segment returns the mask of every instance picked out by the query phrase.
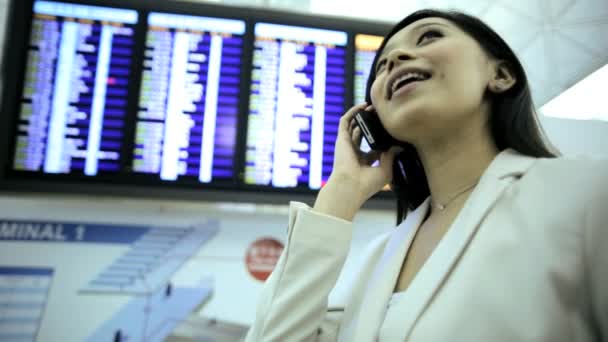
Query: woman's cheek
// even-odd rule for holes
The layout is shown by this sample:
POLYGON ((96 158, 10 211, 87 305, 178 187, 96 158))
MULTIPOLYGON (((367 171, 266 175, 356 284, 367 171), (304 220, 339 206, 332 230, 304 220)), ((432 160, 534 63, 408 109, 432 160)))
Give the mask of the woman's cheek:
POLYGON ((379 100, 381 96, 380 94, 379 83, 380 83, 377 78, 372 84, 372 86, 370 92, 370 96, 372 101, 372 105, 375 107, 379 105, 380 104, 378 100, 379 100))

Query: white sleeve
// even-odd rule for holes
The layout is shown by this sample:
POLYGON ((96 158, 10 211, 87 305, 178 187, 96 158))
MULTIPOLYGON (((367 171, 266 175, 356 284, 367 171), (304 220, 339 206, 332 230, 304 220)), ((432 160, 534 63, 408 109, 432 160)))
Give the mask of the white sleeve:
POLYGON ((352 236, 352 223, 347 221, 315 212, 302 203, 292 202, 290 207, 288 234, 286 245, 271 276, 267 279, 258 302, 256 317, 246 337, 246 342, 270 341, 335 341, 341 315, 335 315, 328 311, 327 297, 335 284, 347 256, 352 236), (318 336, 326 331, 325 336, 318 336))

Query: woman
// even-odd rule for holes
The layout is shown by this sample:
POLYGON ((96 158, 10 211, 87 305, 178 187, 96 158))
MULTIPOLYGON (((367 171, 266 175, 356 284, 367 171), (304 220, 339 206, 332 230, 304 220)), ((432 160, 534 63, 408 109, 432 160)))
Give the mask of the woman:
POLYGON ((603 246, 608 239, 608 180, 608 165, 604 162, 558 158, 545 146, 535 116, 525 74, 514 53, 500 37, 479 20, 460 13, 425 10, 409 15, 387 35, 376 57, 367 88, 369 104, 355 106, 341 118, 332 175, 311 208, 299 203, 291 203, 287 245, 259 300, 257 315, 246 341, 586 341, 608 339, 608 253, 603 246), (398 152, 408 153, 413 145, 416 150, 405 161, 414 176, 418 158, 423 176, 408 188, 394 189, 408 211, 404 221, 395 229, 371 242, 361 259, 360 273, 341 303, 328 303, 328 296, 336 282, 348 252, 351 236, 351 221, 364 202, 393 179, 392 166, 398 152), (388 133, 396 140, 409 143, 377 155, 362 155, 357 147, 362 133, 351 121, 356 111, 374 109, 388 133), (380 165, 372 168, 374 157, 379 159, 380 165))

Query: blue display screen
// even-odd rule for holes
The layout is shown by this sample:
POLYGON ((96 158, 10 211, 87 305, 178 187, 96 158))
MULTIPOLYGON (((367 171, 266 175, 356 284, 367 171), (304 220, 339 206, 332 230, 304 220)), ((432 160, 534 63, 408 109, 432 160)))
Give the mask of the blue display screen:
POLYGON ((159 13, 151 13, 148 19, 148 30, 146 39, 142 81, 137 118, 133 166, 135 172, 156 174, 164 181, 175 181, 184 177, 193 178, 204 184, 219 179, 232 179, 235 168, 234 161, 239 103, 239 89, 245 25, 243 21, 159 13))
POLYGON ((250 101, 249 105, 245 175, 245 183, 250 184, 283 187, 305 186, 311 189, 319 189, 327 180, 331 172, 333 161, 333 152, 339 120, 345 109, 346 59, 347 34, 343 32, 294 26, 259 23, 254 28, 255 37, 250 101))
POLYGON ((127 87, 130 76, 134 42, 133 28, 138 19, 137 11, 43 1, 35 1, 34 13, 18 121, 15 155, 13 166, 14 170, 39 171, 46 173, 81 173, 93 177, 100 172, 116 172, 120 169, 128 93, 127 87))

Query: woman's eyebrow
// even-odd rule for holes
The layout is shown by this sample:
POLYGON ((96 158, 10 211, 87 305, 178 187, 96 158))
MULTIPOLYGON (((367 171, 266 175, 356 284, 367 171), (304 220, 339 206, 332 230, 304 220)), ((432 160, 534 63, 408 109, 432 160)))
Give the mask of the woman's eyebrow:
MULTIPOLYGON (((439 26, 443 26, 447 28, 449 28, 449 26, 443 23, 437 22, 426 22, 428 23, 423 23, 418 25, 411 29, 411 32, 417 31, 425 27, 430 26, 438 25, 439 26)), ((390 51, 386 48, 390 47, 390 45, 386 45, 388 46, 385 46, 382 52, 378 58, 379 61, 382 57, 383 58, 386 53, 386 51, 390 51)))

